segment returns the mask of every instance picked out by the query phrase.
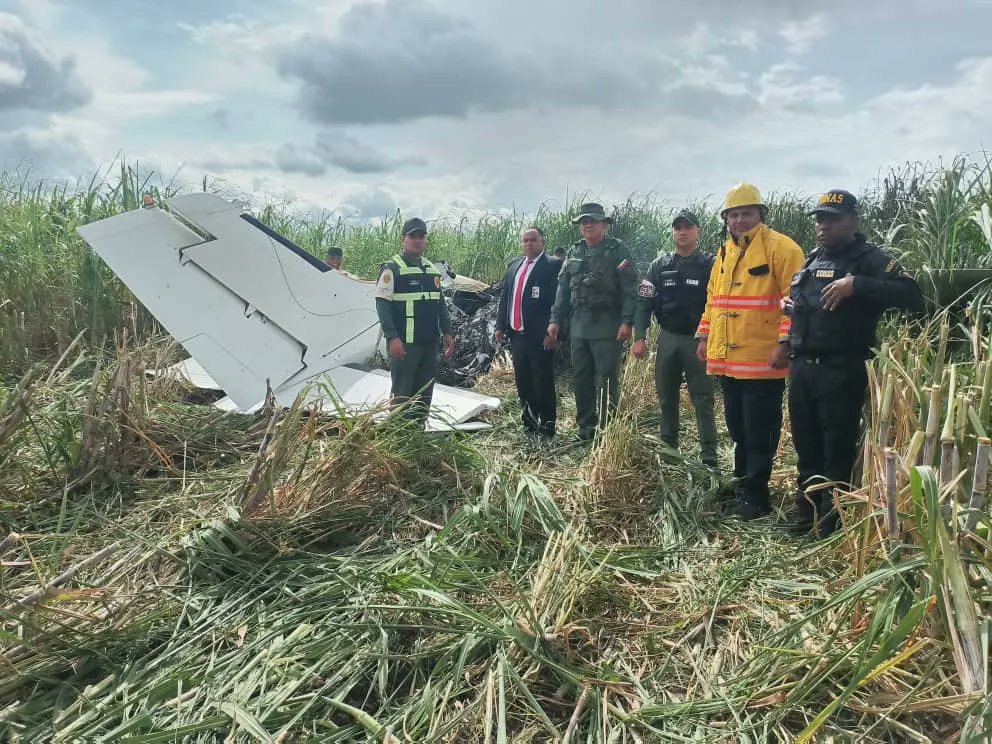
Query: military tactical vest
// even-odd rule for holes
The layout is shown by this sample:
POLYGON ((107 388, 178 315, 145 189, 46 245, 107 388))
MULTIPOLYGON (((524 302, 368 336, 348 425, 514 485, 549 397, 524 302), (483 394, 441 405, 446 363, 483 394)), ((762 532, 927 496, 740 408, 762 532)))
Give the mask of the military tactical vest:
POLYGON ((661 327, 673 333, 684 335, 693 334, 696 330, 706 305, 708 279, 715 260, 714 254, 697 251, 689 256, 684 257, 674 253, 661 268, 657 281, 654 313, 661 327))
POLYGON ((592 248, 587 247, 583 240, 576 243, 565 262, 564 269, 567 273, 571 295, 571 304, 574 309, 589 310, 615 310, 620 308, 622 304, 620 295, 621 291, 618 265, 627 257, 619 251, 620 245, 614 238, 606 238, 601 244, 592 248))
POLYGON ((817 250, 809 256, 802 269, 793 276, 790 293, 793 304, 789 343, 791 348, 799 354, 829 354, 866 358, 875 342, 875 330, 882 311, 852 295, 842 301, 838 307, 830 312, 824 309, 821 293, 828 284, 851 273, 857 276, 865 258, 879 249, 859 236, 849 247, 835 254, 828 254, 822 250, 817 250))
POLYGON ((392 269, 395 279, 394 293, 391 301, 394 323, 402 338, 407 343, 425 343, 436 342, 440 335, 439 320, 440 314, 438 303, 442 302, 440 273, 430 262, 424 261, 418 266, 409 266, 401 255, 397 254, 384 266, 392 269))

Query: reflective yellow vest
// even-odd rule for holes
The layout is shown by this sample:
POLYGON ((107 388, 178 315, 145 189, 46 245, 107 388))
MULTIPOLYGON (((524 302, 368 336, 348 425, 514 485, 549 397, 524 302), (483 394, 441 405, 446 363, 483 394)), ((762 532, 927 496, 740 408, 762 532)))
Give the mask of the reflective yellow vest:
POLYGON ((395 281, 392 302, 394 322, 405 343, 423 343, 436 341, 440 335, 439 324, 439 304, 442 300, 440 272, 429 262, 425 261, 419 266, 409 266, 399 254, 392 256, 390 267, 394 273, 395 281))

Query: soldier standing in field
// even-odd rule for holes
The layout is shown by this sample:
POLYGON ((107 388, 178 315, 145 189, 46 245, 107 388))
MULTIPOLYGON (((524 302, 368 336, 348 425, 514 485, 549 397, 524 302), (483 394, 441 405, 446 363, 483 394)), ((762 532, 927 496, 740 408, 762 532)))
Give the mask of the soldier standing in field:
POLYGON ((571 247, 560 271, 556 298, 547 332, 554 344, 557 339, 562 323, 567 318, 569 325, 578 435, 581 440, 592 440, 598 428, 604 428, 610 415, 615 411, 619 400, 619 369, 624 342, 631 338, 636 304, 638 275, 629 251, 620 239, 606 237, 607 226, 613 222, 599 203, 585 203, 572 223, 578 223, 583 237, 571 247))
POLYGON ((695 333, 706 305, 706 288, 715 258, 713 254, 699 251, 700 225, 696 214, 684 209, 677 215, 672 224, 675 253, 659 255, 650 266, 647 276, 639 285, 637 311, 635 318, 635 341, 631 353, 642 360, 647 354, 646 334, 650 327, 652 313, 660 326, 655 368, 655 381, 661 414, 660 435, 663 442, 673 449, 678 449, 680 396, 681 384, 684 376, 696 415, 701 461, 708 467, 717 468, 717 434, 714 409, 714 392, 712 379, 706 374, 706 365, 698 359, 695 333))
POLYGON ((798 484, 793 530, 803 534, 816 528, 821 537, 834 532, 840 523, 833 496, 835 487, 848 488, 857 455, 861 416, 867 390, 866 360, 872 355, 878 321, 886 308, 923 309, 922 293, 918 283, 878 246, 867 242, 860 232, 856 197, 846 190, 832 190, 822 195, 811 215, 815 217, 817 246, 793 279, 790 295, 782 306, 792 319, 789 337, 791 356, 788 402, 793 440, 798 459, 798 484))
POLYGON ((403 251, 383 265, 378 278, 376 292, 376 308, 380 324, 388 345, 391 381, 391 404, 395 407, 404 406, 405 415, 423 425, 428 415, 438 368, 438 340, 442 340, 445 357, 451 357, 454 348, 449 315, 442 293, 440 272, 430 262, 423 259, 427 241, 427 228, 424 220, 413 218, 406 221, 402 228, 403 251))
POLYGON ((793 276, 801 267, 805 256, 794 240, 764 225, 767 209, 756 186, 744 183, 729 189, 721 215, 730 234, 716 257, 707 288, 707 303, 696 333, 698 358, 706 364, 708 374, 721 376, 726 424, 734 445, 734 467, 736 502, 732 511, 746 520, 754 519, 771 512, 769 481, 782 427, 782 404, 789 363, 788 350, 790 319, 783 314, 781 302, 788 293, 793 276))

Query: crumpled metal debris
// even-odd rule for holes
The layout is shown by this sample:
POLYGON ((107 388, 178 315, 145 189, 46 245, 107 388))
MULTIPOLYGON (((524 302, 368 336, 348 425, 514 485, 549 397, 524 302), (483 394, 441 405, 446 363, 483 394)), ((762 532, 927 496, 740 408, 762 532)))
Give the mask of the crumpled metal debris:
POLYGON ((444 296, 450 314, 455 347, 453 356, 449 359, 442 356, 437 379, 442 384, 466 388, 472 387, 476 378, 487 373, 497 352, 495 333, 501 283, 495 283, 484 291, 472 292, 462 290, 446 291, 444 296))

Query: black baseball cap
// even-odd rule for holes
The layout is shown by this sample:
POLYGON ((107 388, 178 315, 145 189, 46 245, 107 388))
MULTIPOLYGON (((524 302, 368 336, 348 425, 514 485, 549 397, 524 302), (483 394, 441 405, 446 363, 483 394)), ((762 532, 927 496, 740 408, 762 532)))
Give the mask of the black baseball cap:
POLYGON ((332 246, 327 249, 327 257, 336 256, 343 257, 343 252, 341 248, 337 246, 332 246))
POLYGON ((817 201, 816 207, 807 214, 814 215, 817 213, 827 213, 844 215, 857 214, 857 200, 855 196, 848 191, 841 189, 833 189, 823 194, 817 201))
POLYGON ((688 222, 693 225, 699 227, 701 226, 698 217, 691 211, 687 209, 681 209, 673 220, 672 225, 674 228, 680 220, 688 222))
POLYGON ((427 233, 427 225, 421 218, 412 218, 405 221, 402 228, 402 235, 406 236, 419 231, 427 233))

